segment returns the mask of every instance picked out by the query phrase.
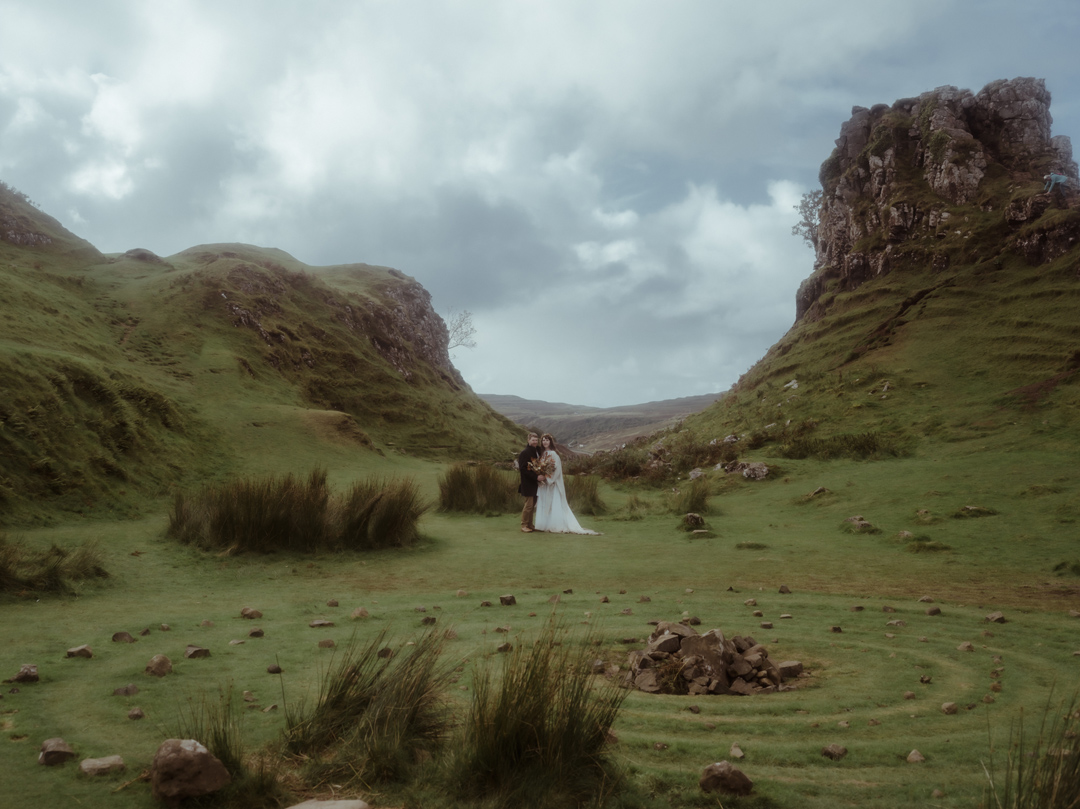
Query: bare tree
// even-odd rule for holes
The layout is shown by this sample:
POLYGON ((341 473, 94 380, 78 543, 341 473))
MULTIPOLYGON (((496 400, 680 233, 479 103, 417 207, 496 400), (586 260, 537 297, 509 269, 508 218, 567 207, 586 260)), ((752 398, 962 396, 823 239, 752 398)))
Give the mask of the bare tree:
POLYGON ((803 195, 800 202, 797 206, 793 206, 800 216, 798 224, 794 225, 791 231, 792 235, 799 236, 813 249, 817 249, 823 191, 819 189, 810 191, 803 195))
POLYGON ((473 348, 477 345, 473 337, 477 331, 472 323, 472 315, 467 309, 459 312, 450 309, 447 314, 446 323, 449 335, 448 351, 458 347, 473 348))

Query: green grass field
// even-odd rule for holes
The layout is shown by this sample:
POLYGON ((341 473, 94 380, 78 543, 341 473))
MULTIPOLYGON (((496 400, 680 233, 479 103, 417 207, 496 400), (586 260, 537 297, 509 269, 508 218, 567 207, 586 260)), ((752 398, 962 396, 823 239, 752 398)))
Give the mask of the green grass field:
MULTIPOLYGON (((618 667, 651 631, 648 620, 698 616, 704 628, 755 636, 776 660, 801 659, 809 671, 796 691, 757 697, 685 697, 630 694, 616 724, 610 755, 627 777, 617 806, 716 806, 696 785, 702 769, 738 744, 747 756, 739 764, 756 783, 750 798, 723 800, 723 806, 978 806, 992 747, 1001 761, 1014 722, 1040 717, 1051 692, 1063 697, 1076 687, 1080 666, 1080 621, 1067 613, 1080 607, 1075 575, 1055 575, 1053 566, 1077 555, 1074 517, 1080 498, 1071 452, 1011 456, 1012 467, 986 464, 979 454, 955 449, 878 462, 765 460, 783 465, 782 479, 729 484, 709 501, 713 538, 691 540, 665 508, 665 492, 632 485, 602 488, 609 514, 583 520, 603 536, 522 535, 515 517, 425 515, 422 543, 410 549, 311 557, 280 554, 231 557, 201 553, 164 538, 164 508, 133 521, 87 521, 11 533, 32 547, 99 542, 111 578, 82 586, 79 596, 4 597, 0 675, 11 677, 24 662, 38 665, 42 681, 2 690, 0 764, 16 807, 63 801, 100 807, 153 805, 146 782, 127 783, 148 765, 160 741, 174 734, 187 703, 228 688, 251 691, 258 701, 244 715, 244 740, 251 753, 273 743, 282 730, 283 705, 311 695, 335 651, 317 647, 320 639, 372 638, 385 628, 399 644, 420 637, 427 615, 457 634, 445 651, 463 666, 447 698, 459 716, 468 706, 473 671, 498 663, 497 644, 528 642, 555 611, 571 626, 588 627, 603 640, 595 655, 618 667), (128 772, 94 781, 78 775, 76 763, 48 769, 35 763, 41 740, 63 736, 82 758, 121 754, 128 772), (912 553, 897 534, 904 529, 949 547, 940 552, 912 553), (142 671, 158 652, 174 660, 174 673, 159 680, 142 671), (841 529, 846 517, 863 514, 881 533, 854 535, 841 529), (973 520, 949 516, 965 504, 992 507, 998 514, 973 520), (631 495, 653 506, 643 519, 621 519, 631 495), (840 763, 819 755, 833 741, 850 750, 840 763), (188 643, 211 649, 208 659, 183 659, 188 643), (90 644, 95 657, 65 659, 65 650, 90 644), (138 637, 134 645, 109 641, 121 629, 138 637), (239 617, 245 605, 264 611, 254 623, 239 617), (1009 622, 989 625, 984 616, 999 608, 1009 622), (140 688, 132 698, 111 695, 129 682, 140 688), (334 621, 334 628, 309 628, 316 617, 334 621), (497 606, 504 593, 516 595, 516 607, 497 606), (141 722, 126 718, 135 705, 147 713, 141 722), (803 496, 821 486, 831 491, 807 502, 803 496), (247 638, 253 623, 265 629, 265 638, 247 638), (961 706, 955 716, 941 713, 945 701, 961 706), (943 614, 928 617, 926 595, 943 614), (285 671, 280 677, 265 672, 276 661, 285 671), (906 763, 915 748, 927 761, 906 763), (756 598, 760 619, 743 602, 756 598), (370 617, 349 618, 361 606, 370 617)), ((363 793, 373 805, 444 805, 437 796, 390 786, 363 793)), ((433 499, 442 465, 401 459, 399 472, 414 475, 433 499)), ((368 470, 361 465, 331 468, 331 479, 340 487, 368 470)))

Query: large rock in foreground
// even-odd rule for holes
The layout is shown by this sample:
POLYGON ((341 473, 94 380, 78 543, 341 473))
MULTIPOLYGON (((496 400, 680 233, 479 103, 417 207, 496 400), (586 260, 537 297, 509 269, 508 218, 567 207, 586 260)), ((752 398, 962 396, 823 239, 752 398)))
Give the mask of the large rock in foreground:
POLYGON ((169 739, 162 743, 154 757, 151 767, 151 788, 153 797, 171 807, 176 807, 185 798, 207 795, 220 790, 231 782, 231 777, 224 765, 201 744, 194 740, 169 739))

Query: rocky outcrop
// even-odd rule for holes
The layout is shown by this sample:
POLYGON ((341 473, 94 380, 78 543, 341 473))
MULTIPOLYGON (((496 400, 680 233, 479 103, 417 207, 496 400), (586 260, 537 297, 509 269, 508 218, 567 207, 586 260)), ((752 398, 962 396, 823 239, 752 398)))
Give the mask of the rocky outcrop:
POLYGON ((823 194, 817 235, 815 273, 802 283, 797 294, 797 319, 821 313, 823 296, 830 285, 849 290, 893 270, 900 256, 938 271, 948 268, 950 251, 941 248, 949 237, 968 238, 972 235, 965 208, 994 213, 1015 234, 1007 246, 1035 263, 1052 260, 1080 242, 1080 224, 1076 220, 1031 228, 1048 208, 1068 195, 1071 204, 1080 181, 1068 136, 1051 136, 1050 94, 1042 79, 1019 78, 992 82, 977 93, 949 86, 872 108, 854 107, 851 118, 842 125, 834 152, 820 167, 823 194), (1057 196, 1042 193, 1043 175, 1051 172, 1070 177, 1070 188, 1057 196))

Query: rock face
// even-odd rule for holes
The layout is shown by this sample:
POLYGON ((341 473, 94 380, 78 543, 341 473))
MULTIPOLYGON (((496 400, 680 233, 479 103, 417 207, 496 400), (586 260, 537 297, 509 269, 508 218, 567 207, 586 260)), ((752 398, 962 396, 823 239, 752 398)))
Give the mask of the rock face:
POLYGON ((219 790, 231 782, 231 777, 222 763, 201 744, 194 740, 169 739, 162 743, 155 754, 150 770, 152 797, 172 807, 178 806, 182 799, 210 794, 219 790))
MULTIPOLYGON (((750 637, 735 636, 728 640, 719 628, 700 634, 688 624, 660 621, 649 638, 645 649, 629 652, 626 684, 648 693, 705 694, 726 694, 747 695, 771 693, 790 687, 782 685, 784 678, 779 668, 769 659, 767 650, 750 637)), ((788 671, 801 672, 801 663, 787 662, 788 671)))
POLYGON ((1070 178, 1072 198, 1080 181, 1068 136, 1051 137, 1050 93, 1041 79, 1021 78, 992 82, 976 94, 949 86, 872 108, 854 107, 851 119, 842 125, 833 154, 823 163, 819 175, 823 190, 816 244, 815 272, 798 289, 796 305, 797 319, 820 316, 829 303, 823 297, 830 282, 838 280, 840 289, 852 290, 871 278, 887 274, 902 253, 918 252, 920 261, 938 271, 948 267, 948 251, 935 249, 934 243, 969 227, 955 213, 956 206, 976 206, 996 213, 1013 234, 1011 246, 1034 263, 1049 262, 1080 241, 1080 227, 1067 221, 1035 232, 1017 232, 1040 216, 1052 203, 1063 204, 1051 194, 1039 193, 1044 175, 1052 171, 1070 178), (1007 175, 1010 191, 990 191, 988 177, 1007 175))

